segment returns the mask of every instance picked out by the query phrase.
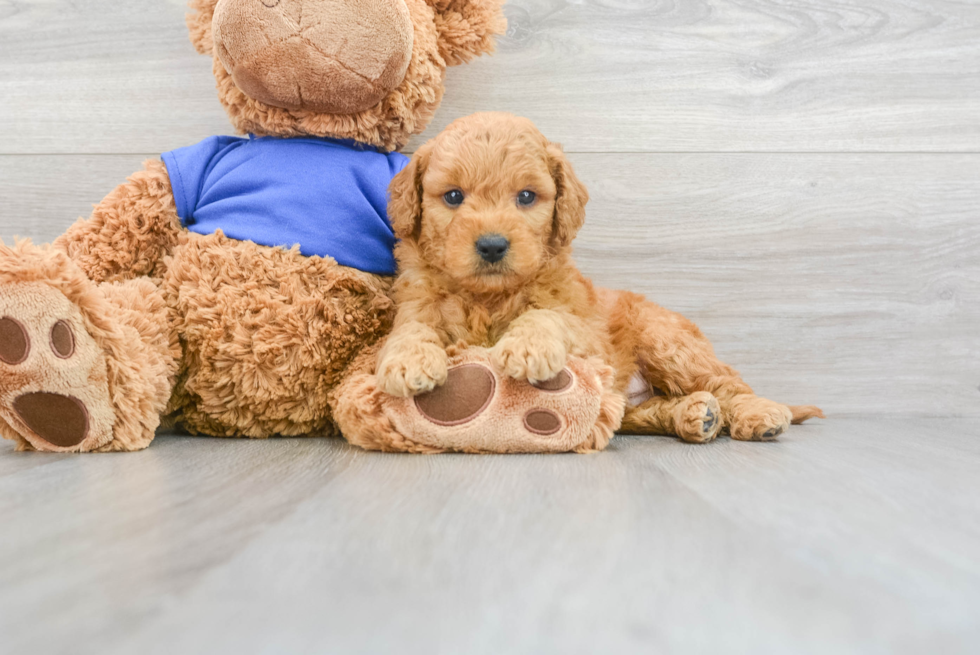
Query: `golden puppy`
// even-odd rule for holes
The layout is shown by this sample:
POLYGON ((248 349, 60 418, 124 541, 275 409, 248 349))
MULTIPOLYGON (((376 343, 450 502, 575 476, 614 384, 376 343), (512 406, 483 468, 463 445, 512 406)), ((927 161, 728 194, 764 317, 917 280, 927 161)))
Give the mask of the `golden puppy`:
POLYGON ((615 369, 614 394, 631 396, 623 417, 600 416, 609 434, 621 427, 630 432, 675 434, 690 442, 709 442, 724 427, 739 440, 772 440, 791 424, 823 413, 811 406, 792 408, 754 395, 735 370, 715 358, 711 344, 691 322, 631 292, 598 289, 575 268, 569 246, 584 220, 588 195, 559 146, 547 141, 529 120, 499 113, 482 113, 458 120, 416 152, 409 166, 392 181, 389 215, 400 242, 395 250, 401 268, 394 291, 398 308, 393 331, 380 352, 377 367, 377 384, 390 395, 411 396, 432 390, 447 380, 447 347, 463 344, 490 348, 492 364, 503 374, 535 383, 552 379, 562 371, 569 355, 600 358, 615 369))

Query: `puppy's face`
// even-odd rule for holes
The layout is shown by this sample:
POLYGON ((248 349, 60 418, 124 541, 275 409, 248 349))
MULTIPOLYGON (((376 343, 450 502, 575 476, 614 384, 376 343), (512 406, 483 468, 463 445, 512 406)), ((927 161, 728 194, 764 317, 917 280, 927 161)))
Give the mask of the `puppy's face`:
POLYGON ((559 147, 546 141, 530 121, 505 114, 478 114, 456 122, 417 152, 411 165, 393 181, 390 212, 398 237, 410 241, 426 264, 440 270, 464 287, 477 292, 498 292, 518 286, 534 275, 550 257, 567 245, 582 222, 587 194, 573 174, 559 147))

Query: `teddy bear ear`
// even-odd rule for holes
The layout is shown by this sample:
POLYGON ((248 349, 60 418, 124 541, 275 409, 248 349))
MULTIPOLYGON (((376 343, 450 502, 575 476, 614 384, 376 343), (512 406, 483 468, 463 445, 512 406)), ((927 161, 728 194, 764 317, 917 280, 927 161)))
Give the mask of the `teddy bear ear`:
POLYGON ((425 0, 434 9, 436 25, 439 35, 439 52, 449 66, 465 63, 476 57, 494 51, 494 37, 502 34, 506 31, 507 23, 503 11, 504 0, 425 0))
POLYGON ((188 5, 191 10, 186 16, 186 22, 189 30, 191 42, 199 53, 211 55, 213 49, 212 26, 213 16, 218 0, 189 0, 188 5))

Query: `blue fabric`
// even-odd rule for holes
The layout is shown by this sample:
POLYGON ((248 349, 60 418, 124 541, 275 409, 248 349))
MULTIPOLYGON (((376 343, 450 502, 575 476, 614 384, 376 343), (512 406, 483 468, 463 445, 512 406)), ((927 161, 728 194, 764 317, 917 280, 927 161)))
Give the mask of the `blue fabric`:
POLYGON ((388 185, 393 177, 408 164, 408 158, 398 153, 385 153, 352 141, 315 138, 238 137, 216 136, 194 145, 163 154, 181 221, 192 232, 209 235, 219 229, 228 237, 268 246, 291 247, 297 243, 303 256, 330 256, 340 264, 376 274, 393 275, 397 269, 393 253, 395 238, 386 213, 388 185))

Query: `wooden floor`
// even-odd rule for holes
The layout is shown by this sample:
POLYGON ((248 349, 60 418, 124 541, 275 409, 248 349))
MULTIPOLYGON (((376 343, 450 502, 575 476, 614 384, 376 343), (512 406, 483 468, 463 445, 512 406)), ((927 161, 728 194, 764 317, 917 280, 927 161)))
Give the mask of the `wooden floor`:
MULTIPOLYGON (((821 404, 830 420, 791 430, 779 443, 687 445, 667 438, 618 438, 607 452, 589 457, 401 457, 364 453, 333 440, 237 441, 163 437, 141 454, 75 457, 17 453, 0 443, 0 653, 284 653, 297 652, 502 653, 973 653, 980 648, 980 48, 980 3, 951 0, 575 0, 510 0, 509 30, 496 55, 450 71, 444 103, 427 133, 410 144, 409 151, 458 116, 491 108, 526 115, 565 147, 593 197, 576 252, 581 267, 603 285, 631 288, 694 319, 759 393, 787 402, 821 404)), ((209 60, 194 53, 183 26, 184 0, 0 0, 0 236, 51 240, 148 158, 231 129, 215 95, 209 60)))
POLYGON ((143 453, 87 457, 13 453, 9 444, 0 445, 0 647, 3 653, 675 653, 975 653, 980 634, 980 430, 973 419, 875 420, 839 419, 792 430, 780 443, 756 444, 723 440, 696 447, 663 437, 617 437, 608 451, 594 456, 423 456, 370 454, 331 439, 248 441, 163 436, 143 453))

